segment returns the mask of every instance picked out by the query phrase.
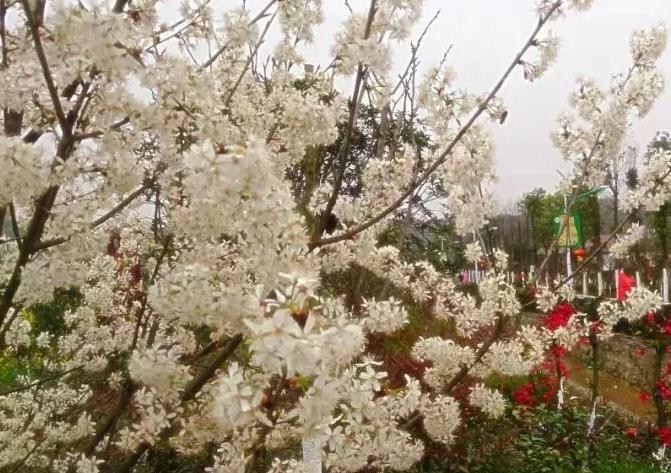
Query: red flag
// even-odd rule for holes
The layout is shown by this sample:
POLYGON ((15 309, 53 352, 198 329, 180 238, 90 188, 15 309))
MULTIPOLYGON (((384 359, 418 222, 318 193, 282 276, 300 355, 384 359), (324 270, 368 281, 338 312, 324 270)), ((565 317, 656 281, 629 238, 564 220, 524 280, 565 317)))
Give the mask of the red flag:
POLYGON ((623 271, 618 272, 618 278, 617 301, 624 301, 627 296, 629 292, 635 285, 635 278, 629 275, 623 271))

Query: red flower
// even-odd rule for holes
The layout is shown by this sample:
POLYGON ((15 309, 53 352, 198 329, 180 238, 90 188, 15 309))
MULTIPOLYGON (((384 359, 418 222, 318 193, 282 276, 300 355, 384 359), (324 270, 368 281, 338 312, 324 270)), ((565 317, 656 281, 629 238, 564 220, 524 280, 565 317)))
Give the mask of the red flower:
POLYGON ((638 393, 638 397, 641 402, 647 402, 649 401, 651 397, 649 393, 646 391, 641 391, 638 393))
POLYGON ((560 374, 562 378, 568 378, 570 374, 568 369, 565 364, 560 361, 557 361, 556 369, 558 369, 560 374))
POLYGON ((662 399, 667 399, 671 397, 671 388, 661 379, 656 382, 656 386, 659 394, 662 399))
POLYGON ((649 323, 654 323, 655 321, 655 313, 654 311, 650 311, 646 314, 646 318, 649 323))
POLYGON ((667 427, 660 427, 658 431, 658 434, 660 438, 660 441, 665 445, 670 445, 671 443, 671 428, 667 427))
POLYGON ((575 312, 574 308, 569 303, 560 303, 546 316, 543 323, 546 328, 551 331, 554 331, 562 327, 566 326, 571 317, 575 312))
POLYGON ((533 383, 526 383, 528 384, 521 385, 512 393, 512 397, 514 401, 518 404, 531 406, 535 405, 534 391, 535 391, 533 383))
POLYGON ((550 389, 546 390, 542 397, 544 402, 550 402, 555 396, 555 390, 553 389, 550 389))
POLYGON ((665 366, 665 376, 671 375, 671 362, 667 362, 665 366))
POLYGON ((667 321, 663 326, 663 330, 666 335, 671 335, 671 321, 667 321))
POLYGON ((551 350, 554 356, 558 359, 564 356, 568 351, 564 346, 560 345, 552 345, 551 350))
POLYGON ((637 428, 635 427, 630 427, 625 430, 625 431, 627 435, 632 436, 632 437, 637 435, 637 428))
POLYGON ((624 301, 628 295, 630 291, 635 285, 635 278, 622 271, 620 271, 617 276, 618 280, 617 297, 617 301, 624 301))

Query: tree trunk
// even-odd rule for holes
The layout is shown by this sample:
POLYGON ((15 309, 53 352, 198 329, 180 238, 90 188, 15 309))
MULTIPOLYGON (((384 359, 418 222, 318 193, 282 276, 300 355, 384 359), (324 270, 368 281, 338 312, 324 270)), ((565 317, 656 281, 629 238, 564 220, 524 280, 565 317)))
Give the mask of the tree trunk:
POLYGON ((619 193, 617 190, 613 190, 613 225, 611 231, 615 231, 613 230, 618 227, 619 221, 619 193))
POLYGON ((669 207, 668 203, 662 206, 659 211, 655 213, 654 217, 659 246, 658 259, 658 268, 660 269, 666 266, 666 264, 668 257, 668 226, 667 219, 669 207))
POLYGON ((654 364, 653 378, 651 381, 651 390, 653 394, 653 398, 657 415, 657 426, 662 427, 667 426, 668 418, 663 398, 660 395, 659 391, 656 385, 656 381, 661 378, 663 370, 663 365, 665 353, 665 346, 658 346, 655 353, 654 364))

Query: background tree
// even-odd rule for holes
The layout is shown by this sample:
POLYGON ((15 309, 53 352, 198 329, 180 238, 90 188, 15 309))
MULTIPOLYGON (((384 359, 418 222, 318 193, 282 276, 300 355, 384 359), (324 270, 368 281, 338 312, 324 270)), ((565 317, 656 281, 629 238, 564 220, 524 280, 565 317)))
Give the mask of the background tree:
POLYGON ((628 176, 631 170, 636 168, 636 158, 639 153, 635 145, 629 145, 621 152, 610 158, 606 181, 612 195, 612 225, 609 231, 613 231, 618 226, 620 219, 620 202, 621 194, 627 187, 628 176))
POLYGON ((537 188, 530 192, 524 194, 520 202, 520 207, 527 215, 531 232, 532 249, 534 256, 534 266, 540 262, 537 249, 542 248, 544 256, 548 254, 554 240, 553 231, 554 219, 563 212, 563 197, 555 194, 549 194, 544 188, 537 188))
MULTIPOLYGON (((671 256, 669 253, 669 240, 670 236, 669 218, 671 210, 671 202, 665 202, 658 210, 650 213, 647 218, 654 232, 656 243, 657 266, 658 272, 664 267, 668 267, 671 256)), ((671 150, 671 136, 666 132, 658 132, 655 137, 648 146, 646 153, 646 158, 656 151, 666 151, 671 150)))

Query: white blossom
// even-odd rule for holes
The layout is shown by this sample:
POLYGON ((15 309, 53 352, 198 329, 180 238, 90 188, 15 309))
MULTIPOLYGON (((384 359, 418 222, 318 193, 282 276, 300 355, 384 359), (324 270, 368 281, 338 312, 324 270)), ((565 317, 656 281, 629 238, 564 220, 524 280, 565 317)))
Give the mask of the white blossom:
POLYGON ((464 253, 465 258, 472 263, 479 263, 483 256, 481 246, 478 242, 467 243, 464 253))
POLYGON ((461 423, 461 411, 458 402, 453 398, 449 396, 444 396, 440 395, 434 400, 428 402, 421 407, 421 411, 424 416, 424 427, 433 440, 449 445, 453 440, 455 431, 461 423))
POLYGON ((407 324, 407 312, 400 302, 391 298, 387 301, 382 301, 378 302, 373 299, 368 301, 364 301, 364 308, 367 312, 365 322, 366 327, 369 331, 373 332, 392 333, 407 324))
POLYGON ((615 243, 610 246, 610 250, 617 258, 623 258, 632 247, 645 237, 647 231, 646 227, 641 225, 638 223, 633 223, 627 231, 627 232, 619 237, 615 243))
POLYGON ((483 413, 490 417, 495 418, 501 417, 505 413, 506 403, 504 398, 500 391, 490 389, 480 382, 470 389, 471 391, 469 397, 470 404, 481 409, 483 413))

